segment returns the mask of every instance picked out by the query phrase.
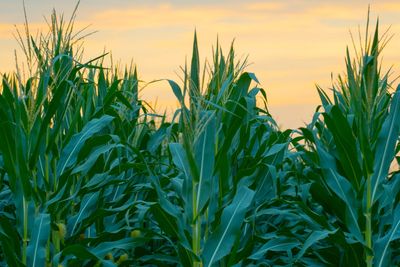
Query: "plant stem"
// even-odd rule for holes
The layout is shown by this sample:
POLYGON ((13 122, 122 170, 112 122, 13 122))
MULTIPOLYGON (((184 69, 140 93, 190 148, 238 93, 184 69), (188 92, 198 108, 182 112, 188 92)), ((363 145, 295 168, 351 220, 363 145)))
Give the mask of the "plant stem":
MULTIPOLYGON (((193 250, 195 254, 199 257, 200 257, 200 235, 201 233, 200 224, 198 220, 196 220, 196 222, 194 226, 193 227, 193 250)), ((195 267, 201 267, 203 266, 201 261, 194 260, 193 265, 195 267)))
MULTIPOLYGON (((196 204, 197 202, 197 197, 196 184, 193 180, 193 187, 192 185, 193 193, 193 218, 194 224, 192 227, 193 234, 192 238, 192 242, 193 252, 194 252, 196 256, 200 257, 200 251, 201 231, 201 225, 200 216, 198 216, 198 212, 196 204)), ((194 267, 202 267, 202 262, 196 260, 192 263, 194 267)))
MULTIPOLYGON (((367 192, 366 215, 366 225, 365 236, 366 244, 369 250, 372 251, 372 232, 371 211, 371 180, 370 175, 368 175, 367 180, 367 192)), ((365 251, 365 258, 366 266, 368 267, 372 267, 373 261, 373 257, 369 251, 365 251)))
POLYGON ((27 255, 28 237, 28 210, 27 203, 25 199, 25 196, 23 196, 23 237, 23 242, 22 261, 25 266, 27 262, 27 255))

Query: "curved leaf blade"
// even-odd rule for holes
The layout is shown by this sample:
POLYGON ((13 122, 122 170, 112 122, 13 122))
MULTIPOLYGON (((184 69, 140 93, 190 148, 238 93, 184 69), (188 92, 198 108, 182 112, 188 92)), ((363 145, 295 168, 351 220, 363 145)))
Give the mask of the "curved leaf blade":
POLYGON ((43 213, 38 216, 35 220, 33 229, 31 239, 27 248, 27 265, 32 267, 39 266, 45 266, 46 262, 46 250, 47 242, 49 238, 50 234, 50 215, 43 213))
POLYGON ((239 188, 231 204, 224 209, 222 214, 221 223, 205 244, 203 253, 204 265, 205 266, 209 267, 229 253, 237 237, 240 233, 241 226, 243 222, 245 214, 253 199, 255 192, 243 186, 239 188))
POLYGON ((62 151, 57 167, 57 171, 58 177, 69 167, 75 163, 80 150, 84 144, 86 140, 88 140, 92 135, 97 133, 109 124, 113 120, 113 116, 105 115, 100 118, 92 120, 86 124, 82 131, 74 135, 66 146, 62 151))
POLYGON ((256 252, 249 257, 250 259, 254 260, 258 260, 262 258, 269 251, 281 252, 282 251, 288 251, 300 245, 299 241, 295 239, 287 238, 283 238, 279 239, 272 239, 270 240, 266 243, 256 252))
POLYGON ((202 118, 206 120, 204 128, 200 133, 195 143, 195 156, 197 163, 199 171, 199 180, 197 186, 197 197, 195 205, 196 210, 199 211, 203 209, 210 197, 210 190, 212 175, 213 177, 215 152, 214 153, 215 145, 216 132, 215 130, 216 126, 216 122, 214 114, 207 114, 202 118))
POLYGON ((390 259, 389 255, 391 250, 390 245, 391 242, 400 238, 400 206, 396 206, 398 207, 393 211, 394 216, 391 228, 388 231, 386 235, 379 239, 374 242, 374 253, 375 251, 374 262, 375 266, 381 267, 382 266, 386 266, 390 265, 390 259))
POLYGON ((400 126, 400 85, 399 85, 392 99, 389 114, 385 121, 379 134, 377 144, 375 156, 375 162, 373 171, 373 175, 371 177, 372 188, 372 192, 371 203, 373 203, 377 198, 378 189, 381 182, 387 177, 390 165, 395 155, 395 147, 399 136, 400 126))
POLYGON ((340 199, 346 203, 346 221, 347 227, 352 234, 359 242, 363 243, 363 237, 360 228, 358 218, 357 205, 356 196, 353 188, 351 183, 345 178, 338 173, 337 170, 334 158, 327 153, 320 145, 317 149, 319 154, 321 167, 325 177, 326 182, 329 187, 340 199))

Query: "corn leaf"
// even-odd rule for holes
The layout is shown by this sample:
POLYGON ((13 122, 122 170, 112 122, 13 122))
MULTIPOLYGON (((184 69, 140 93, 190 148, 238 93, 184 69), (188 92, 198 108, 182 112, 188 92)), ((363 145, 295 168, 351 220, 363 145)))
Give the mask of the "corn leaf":
POLYGON ((50 234, 50 214, 40 213, 35 220, 32 232, 31 241, 30 239, 29 245, 27 249, 27 265, 32 267, 39 266, 45 266, 46 262, 46 250, 47 242, 49 238, 50 234))
POLYGON ((63 150, 61 154, 60 160, 57 166, 57 173, 60 177, 66 169, 76 163, 78 155, 86 140, 87 140, 93 135, 100 131, 110 123, 114 118, 108 115, 105 115, 100 118, 91 120, 82 130, 81 132, 76 134, 72 137, 70 141, 63 150))
POLYGON ((384 122, 381 130, 379 134, 377 143, 376 147, 375 158, 374 170, 373 174, 371 178, 372 188, 372 193, 371 202, 374 203, 379 196, 379 191, 380 185, 386 178, 391 164, 394 158, 396 145, 399 137, 400 125, 400 85, 399 85, 392 99, 390 107, 389 115, 384 122))
POLYGON ((214 168, 214 162, 216 131, 215 132, 216 122, 215 117, 212 113, 204 114, 202 119, 205 120, 204 124, 203 129, 198 135, 197 139, 195 143, 195 157, 199 172, 199 180, 197 186, 197 200, 195 204, 196 205, 195 209, 199 211, 203 209, 210 197, 211 187, 210 189, 214 168))
POLYGON ((229 253, 236 239, 241 233, 240 229, 244 218, 248 208, 251 204, 255 192, 245 187, 240 187, 231 204, 224 209, 221 216, 221 222, 216 230, 212 234, 204 246, 203 256, 204 262, 204 266, 210 267, 229 253))

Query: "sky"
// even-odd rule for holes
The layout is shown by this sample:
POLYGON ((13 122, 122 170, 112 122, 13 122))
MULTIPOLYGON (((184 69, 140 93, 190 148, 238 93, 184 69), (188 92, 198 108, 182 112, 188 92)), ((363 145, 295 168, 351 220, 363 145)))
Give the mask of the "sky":
MULTIPOLYGON (((173 1, 81 0, 76 23, 77 29, 90 25, 89 30, 97 32, 85 39, 85 53, 88 58, 97 56, 104 51, 112 51, 113 60, 125 64, 132 62, 138 66, 139 78, 147 82, 163 78, 178 80, 182 73, 180 68, 191 55, 193 33, 196 28, 202 61, 212 58, 212 47, 216 42, 217 36, 226 53, 231 43, 235 39, 236 54, 243 59, 247 56, 250 64, 246 70, 254 73, 267 93, 270 112, 282 127, 297 128, 310 121, 312 114, 319 103, 316 84, 327 90, 331 88, 332 78, 344 72, 344 58, 346 46, 352 47, 350 32, 357 36, 359 27, 364 31, 369 3, 371 7, 371 19, 374 23, 379 16, 382 33, 390 26, 390 34, 395 34, 383 53, 384 68, 393 67, 395 77, 400 71, 400 2, 388 0, 372 1, 313 0, 303 1, 290 0, 272 1, 251 0, 247 1, 189 1, 177 0, 173 1)), ((24 20, 22 1, 0 0, 0 74, 14 70, 14 49, 19 54, 18 46, 13 36, 15 30, 14 25, 20 25, 24 20)), ((70 15, 75 6, 76 1, 46 0, 24 0, 31 28, 39 28, 45 25, 44 17, 49 17, 53 8, 66 16, 70 15)), ((155 105, 158 110, 172 111, 178 104, 166 82, 158 82, 147 86, 141 93, 142 98, 155 105)))

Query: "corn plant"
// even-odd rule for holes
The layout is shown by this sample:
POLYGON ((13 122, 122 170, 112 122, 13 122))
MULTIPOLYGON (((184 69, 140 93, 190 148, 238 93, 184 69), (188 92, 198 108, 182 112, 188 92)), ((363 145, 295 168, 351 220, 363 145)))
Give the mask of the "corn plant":
POLYGON ((282 167, 275 177, 279 184, 278 194, 257 208, 254 215, 257 222, 255 236, 265 244, 258 244, 251 255, 247 260, 248 264, 258 264, 270 266, 283 265, 314 266, 392 266, 398 264, 398 198, 398 169, 394 168, 392 163, 399 150, 399 87, 394 91, 388 79, 390 73, 382 73, 379 63, 379 56, 388 39, 385 35, 379 37, 377 24, 372 40, 367 35, 357 60, 352 60, 348 51, 346 61, 346 76, 339 76, 338 83, 332 88, 333 100, 319 86, 317 89, 321 97, 322 106, 318 107, 311 123, 293 133, 291 141, 292 153, 287 153, 282 167))
POLYGON ((190 66, 184 65, 182 84, 167 80, 180 105, 170 120, 156 112, 139 97, 139 80, 136 67, 120 69, 105 67, 106 53, 84 63, 81 42, 86 33, 74 30, 75 9, 70 20, 52 13, 47 34, 31 35, 27 19, 23 33, 17 32, 17 39, 26 59, 26 68, 19 64, 16 73, 1 76, 0 96, 0 265, 17 266, 314 266, 399 266, 400 199, 399 165, 400 99, 400 86, 395 90, 389 80, 390 72, 383 73, 379 64, 380 55, 389 38, 378 35, 378 24, 371 39, 367 33, 353 60, 347 49, 345 74, 332 87, 332 95, 318 87, 321 103, 309 124, 296 130, 280 130, 268 110, 266 93, 254 73, 246 72, 247 59, 237 60, 233 44, 226 55, 217 41, 210 63, 205 62, 201 72, 196 32, 190 66))
POLYGON ((331 230, 337 231, 330 244, 335 248, 336 259, 329 259, 331 265, 338 262, 342 265, 356 264, 358 266, 385 266, 398 264, 397 234, 399 229, 398 182, 398 171, 390 168, 395 157, 398 144, 400 125, 400 86, 392 93, 391 84, 388 80, 389 73, 382 73, 379 63, 379 55, 386 42, 385 36, 379 37, 378 22, 372 39, 366 37, 365 43, 361 47, 361 54, 356 60, 352 60, 347 49, 346 65, 347 69, 346 77, 339 77, 338 82, 333 88, 333 101, 322 89, 318 88, 322 104, 322 111, 316 113, 313 122, 306 128, 301 129, 306 144, 306 149, 301 148, 304 154, 304 160, 318 175, 310 175, 308 179, 312 184, 310 190, 313 202, 319 203, 325 216, 330 219, 331 230))
MULTIPOLYGON (((264 90, 257 87, 250 88, 252 82, 259 83, 254 74, 242 71, 245 63, 235 62, 233 46, 225 59, 218 44, 213 55, 213 64, 208 71, 211 76, 207 82, 200 83, 199 57, 197 47, 197 39, 195 34, 190 72, 185 67, 183 88, 171 80, 168 81, 181 105, 178 115, 178 131, 172 138, 169 148, 171 162, 175 167, 170 171, 158 174, 151 171, 156 200, 151 207, 150 219, 154 220, 159 228, 158 232, 169 244, 164 252, 176 255, 183 266, 212 266, 216 264, 227 265, 240 264, 251 252, 255 242, 252 236, 254 222, 248 217, 254 207, 270 194, 271 178, 272 174, 269 169, 280 164, 289 142, 290 131, 280 132, 266 109, 261 109, 256 106, 256 97, 261 91, 261 96, 265 96, 264 90), (186 93, 189 98, 190 107, 185 104, 186 93)), ((159 255, 147 259, 155 262, 159 255)), ((176 260, 169 259, 171 264, 177 264, 176 260)), ((165 263, 167 255, 162 257, 165 263)))
POLYGON ((11 266, 43 266, 47 263, 90 265, 99 262, 107 264, 128 259, 126 252, 135 246, 130 235, 132 228, 126 221, 126 215, 136 206, 132 204, 138 192, 134 189, 135 180, 139 181, 142 174, 138 157, 139 150, 145 147, 154 128, 154 122, 147 120, 146 110, 138 99, 138 82, 136 70, 125 72, 122 79, 114 72, 107 70, 97 61, 105 55, 85 63, 79 63, 80 56, 75 54, 74 48, 79 37, 74 37, 73 30, 74 13, 70 21, 66 21, 54 13, 51 18, 49 34, 33 38, 26 27, 26 39, 19 39, 26 55, 32 76, 23 84, 21 73, 2 77, 0 118, 2 142, 0 146, 2 175, 0 182, 2 198, 0 227, 1 261, 11 266))

